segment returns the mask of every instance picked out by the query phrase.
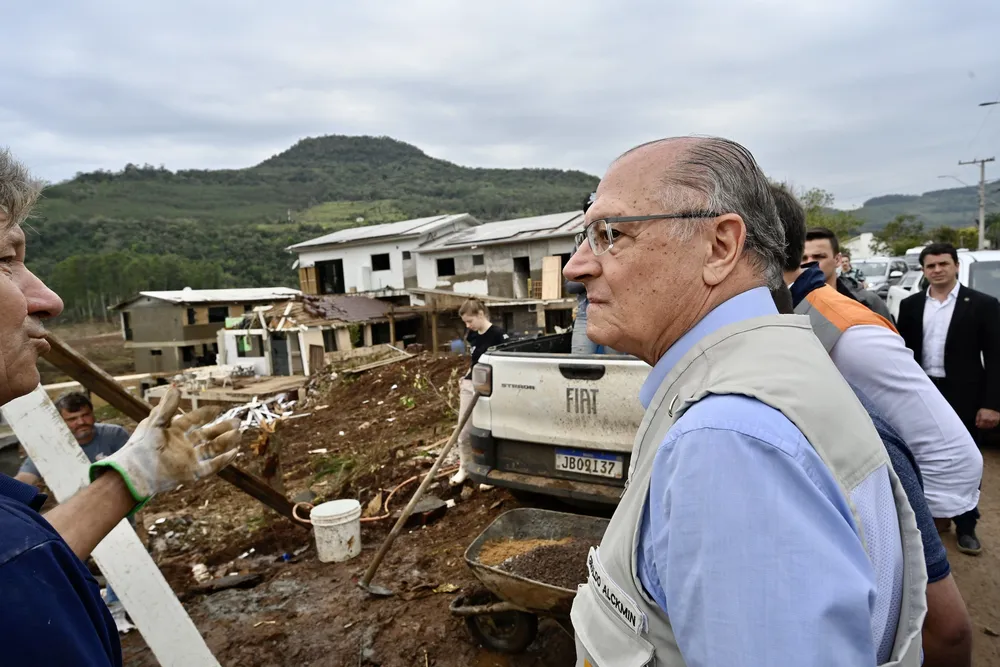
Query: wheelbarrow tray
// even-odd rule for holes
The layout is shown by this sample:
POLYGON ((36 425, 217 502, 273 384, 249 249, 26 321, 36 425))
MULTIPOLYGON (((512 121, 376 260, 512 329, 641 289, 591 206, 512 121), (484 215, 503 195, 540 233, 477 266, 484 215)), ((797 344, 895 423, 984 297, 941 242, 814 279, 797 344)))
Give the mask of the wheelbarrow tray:
POLYGON ((503 513, 473 541, 464 554, 467 564, 484 586, 500 599, 529 612, 554 616, 568 616, 577 591, 534 580, 481 563, 479 557, 483 547, 488 542, 503 540, 555 539, 570 537, 593 541, 595 546, 599 543, 609 523, 609 519, 531 508, 519 508, 503 513))

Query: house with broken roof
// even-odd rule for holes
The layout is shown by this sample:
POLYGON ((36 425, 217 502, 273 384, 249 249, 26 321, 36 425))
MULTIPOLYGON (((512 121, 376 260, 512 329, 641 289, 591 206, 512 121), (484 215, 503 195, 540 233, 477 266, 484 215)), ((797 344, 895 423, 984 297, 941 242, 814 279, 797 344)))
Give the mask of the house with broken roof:
POLYGON ((307 294, 336 294, 416 287, 418 283, 416 264, 413 251, 422 244, 430 243, 443 236, 478 225, 479 221, 470 215, 464 214, 440 215, 385 224, 355 227, 338 231, 290 246, 287 250, 298 256, 297 262, 301 291, 307 294))
POLYGON ((310 375, 328 364, 373 357, 415 341, 421 325, 418 312, 396 313, 390 303, 361 295, 302 295, 293 299, 258 308, 226 322, 226 328, 218 332, 219 366, 252 366, 257 375, 310 375))
POLYGON ((299 294, 298 290, 281 287, 267 288, 219 289, 190 289, 163 291, 145 291, 110 308, 119 315, 125 347, 133 351, 136 371, 140 373, 167 373, 212 363, 217 354, 217 332, 224 327, 228 317, 240 317, 257 306, 283 302, 299 294))

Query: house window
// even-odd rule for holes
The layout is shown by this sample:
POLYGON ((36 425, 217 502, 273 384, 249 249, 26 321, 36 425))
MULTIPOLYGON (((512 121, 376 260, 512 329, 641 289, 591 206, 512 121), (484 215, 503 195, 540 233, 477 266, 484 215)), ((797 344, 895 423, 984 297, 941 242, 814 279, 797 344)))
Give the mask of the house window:
POLYGON ((403 251, 402 254, 402 258, 404 261, 412 259, 411 258, 411 252, 409 251, 403 251))
POLYGON ((472 255, 472 262, 473 266, 484 266, 484 254, 472 255))
POLYGON ((244 304, 244 313, 248 313, 253 311, 254 305, 252 304, 244 304))
POLYGON ((246 335, 237 338, 237 356, 242 358, 251 357, 263 357, 263 340, 261 335, 246 335))
POLYGON ((209 307, 208 312, 208 319, 209 323, 224 323, 228 316, 228 306, 215 306, 213 307, 209 307))
POLYGON ((182 358, 184 362, 190 362, 194 361, 195 357, 194 348, 193 346, 183 346, 181 348, 182 358))
POLYGON ((187 308, 187 324, 192 325, 196 323, 197 314, 195 308, 187 308))
POLYGON ((386 271, 391 270, 390 256, 387 252, 383 254, 375 254, 371 255, 371 263, 373 271, 386 271))
POLYGON ((124 338, 127 342, 133 340, 133 333, 130 324, 130 314, 127 312, 122 312, 121 316, 122 322, 123 332, 124 338))
POLYGON ((450 276, 455 276, 455 263, 454 258, 437 259, 437 274, 439 277, 450 276))
POLYGON ((336 330, 334 329, 324 329, 323 333, 324 352, 333 352, 337 351, 336 330))
POLYGON ((153 356, 162 356, 162 350, 158 349, 150 349, 150 355, 153 356))
POLYGON ((390 335, 390 326, 388 322, 384 323, 372 324, 372 345, 391 344, 390 335))

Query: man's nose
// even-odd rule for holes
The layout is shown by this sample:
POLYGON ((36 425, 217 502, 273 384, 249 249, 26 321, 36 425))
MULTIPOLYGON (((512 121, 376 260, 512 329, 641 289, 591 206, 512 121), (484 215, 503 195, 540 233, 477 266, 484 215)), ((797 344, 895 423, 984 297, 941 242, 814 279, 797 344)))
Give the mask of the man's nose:
POLYGON ((578 282, 584 282, 588 279, 598 276, 601 272, 601 265, 592 251, 588 241, 584 241, 578 248, 567 263, 563 270, 563 275, 566 280, 578 282))
POLYGON ((22 285, 22 291, 27 303, 29 316, 44 319, 56 317, 63 311, 63 303, 60 297, 53 291, 40 279, 28 270, 26 278, 22 285))

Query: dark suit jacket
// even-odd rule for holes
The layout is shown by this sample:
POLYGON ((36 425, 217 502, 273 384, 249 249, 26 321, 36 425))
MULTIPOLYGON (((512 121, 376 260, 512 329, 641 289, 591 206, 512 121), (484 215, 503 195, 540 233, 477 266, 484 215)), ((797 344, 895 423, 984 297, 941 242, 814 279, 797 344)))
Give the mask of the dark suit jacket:
MULTIPOLYGON (((996 298, 960 285, 946 340, 944 357, 947 390, 943 392, 967 426, 975 421, 976 412, 982 408, 1000 410, 1000 303, 996 298)), ((900 305, 897 327, 906 344, 913 352, 918 364, 923 362, 923 319, 926 295, 926 289, 903 300, 900 305)))

